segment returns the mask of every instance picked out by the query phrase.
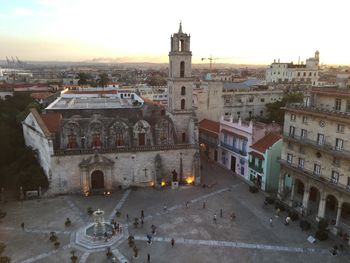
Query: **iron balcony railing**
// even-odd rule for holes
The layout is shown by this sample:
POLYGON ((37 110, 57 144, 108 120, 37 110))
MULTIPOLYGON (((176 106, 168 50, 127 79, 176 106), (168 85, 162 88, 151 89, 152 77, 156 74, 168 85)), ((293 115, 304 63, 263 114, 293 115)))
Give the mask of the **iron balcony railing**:
POLYGON ((255 163, 251 162, 249 162, 249 168, 253 169, 258 172, 261 173, 263 173, 263 168, 260 166, 255 165, 255 163))
POLYGON ((321 141, 317 141, 313 140, 310 139, 305 136, 300 136, 293 134, 287 133, 283 133, 284 138, 300 143, 311 146, 312 147, 332 154, 333 155, 340 157, 344 157, 348 159, 350 159, 350 151, 346 150, 342 147, 341 147, 327 143, 325 140, 321 141))
POLYGON ((305 111, 307 112, 311 112, 325 114, 337 117, 345 118, 349 118, 350 116, 350 112, 345 112, 336 110, 330 107, 320 107, 309 105, 304 104, 306 103, 287 103, 285 107, 287 108, 305 111))
POLYGON ((218 140, 214 139, 210 139, 200 136, 199 138, 199 142, 202 143, 207 144, 211 146, 216 147, 218 146, 218 140))
POLYGON ((221 140, 220 145, 223 147, 229 150, 239 154, 243 156, 247 156, 247 151, 243 149, 239 149, 235 147, 232 145, 230 145, 222 141, 221 140))
POLYGON ((173 145, 155 145, 151 146, 149 145, 145 146, 127 147, 119 147, 101 148, 79 149, 81 148, 75 149, 62 149, 56 150, 54 151, 54 155, 60 156, 65 155, 73 155, 88 154, 92 154, 96 152, 101 153, 110 153, 131 152, 156 151, 171 150, 184 149, 197 148, 199 147, 195 144, 177 144, 173 145))
POLYGON ((321 182, 325 183, 329 186, 335 188, 339 190, 340 189, 347 192, 350 192, 350 185, 346 185, 341 183, 340 184, 338 180, 335 180, 331 178, 329 179, 322 177, 322 173, 319 173, 319 174, 312 170, 306 168, 302 166, 295 164, 283 159, 279 161, 282 166, 283 166, 293 170, 294 171, 302 174, 321 182))

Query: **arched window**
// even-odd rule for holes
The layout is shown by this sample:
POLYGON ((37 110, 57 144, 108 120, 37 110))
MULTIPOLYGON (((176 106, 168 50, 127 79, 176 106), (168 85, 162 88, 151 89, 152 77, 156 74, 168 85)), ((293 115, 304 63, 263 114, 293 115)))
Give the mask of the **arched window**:
POLYGON ((184 131, 182 134, 182 142, 185 143, 186 141, 186 134, 184 131))
POLYGON ((72 134, 68 135, 68 143, 67 148, 73 149, 71 148, 76 148, 78 147, 76 139, 76 135, 75 134, 72 134))
POLYGON ((181 88, 181 95, 186 95, 186 88, 187 87, 183 86, 181 88))
POLYGON ((116 134, 116 140, 115 142, 116 146, 124 146, 124 139, 123 132, 122 130, 118 130, 116 134))
POLYGON ((101 147, 102 145, 100 138, 100 134, 98 133, 96 133, 92 135, 92 147, 101 147))
POLYGON ((184 77, 185 73, 185 63, 186 62, 182 61, 180 63, 180 77, 184 77))
POLYGON ((185 108, 185 99, 182 99, 181 102, 181 110, 184 110, 185 108))
POLYGON ((180 52, 185 51, 184 40, 183 39, 179 41, 179 50, 180 52))

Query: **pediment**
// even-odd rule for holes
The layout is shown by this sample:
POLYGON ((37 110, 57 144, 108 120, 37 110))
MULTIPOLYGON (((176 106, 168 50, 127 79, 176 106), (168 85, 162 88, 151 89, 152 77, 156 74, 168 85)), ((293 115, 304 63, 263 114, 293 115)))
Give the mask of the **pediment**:
POLYGON ((86 159, 85 158, 79 163, 79 167, 82 168, 89 168, 97 165, 100 166, 105 166, 109 167, 114 165, 114 161, 96 152, 94 155, 95 156, 91 156, 86 159))

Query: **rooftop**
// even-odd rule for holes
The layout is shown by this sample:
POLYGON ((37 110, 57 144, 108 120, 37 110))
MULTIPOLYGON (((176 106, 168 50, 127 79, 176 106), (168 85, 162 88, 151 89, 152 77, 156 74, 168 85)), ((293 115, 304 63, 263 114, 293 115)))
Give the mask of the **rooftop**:
POLYGON ((59 113, 54 112, 50 112, 48 113, 40 114, 40 116, 46 126, 48 130, 52 133, 58 132, 60 127, 60 121, 62 117, 63 116, 59 113))
POLYGON ((207 119, 203 119, 203 120, 199 122, 199 128, 202 129, 206 130, 219 134, 220 132, 220 123, 218 122, 212 121, 207 119))
POLYGON ((258 151, 262 153, 263 153, 279 140, 281 139, 281 135, 277 133, 273 132, 271 132, 259 140, 254 144, 251 147, 251 149, 258 151))

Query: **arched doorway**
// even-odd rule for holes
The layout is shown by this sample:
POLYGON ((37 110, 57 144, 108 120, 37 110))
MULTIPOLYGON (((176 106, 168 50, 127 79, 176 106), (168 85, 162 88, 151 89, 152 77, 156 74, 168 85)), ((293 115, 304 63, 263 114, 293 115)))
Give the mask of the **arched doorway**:
POLYGON ((317 215, 319 207, 320 197, 320 192, 317 187, 312 186, 310 187, 309 196, 309 211, 311 214, 315 214, 317 215))
POLYGON ((99 170, 96 170, 92 172, 91 177, 91 188, 94 189, 99 189, 104 188, 104 176, 103 172, 99 170))
POLYGON ((330 223, 330 225, 335 225, 336 221, 337 211, 338 206, 338 202, 335 196, 334 196, 330 194, 326 197, 326 201, 325 216, 329 221, 330 223))

